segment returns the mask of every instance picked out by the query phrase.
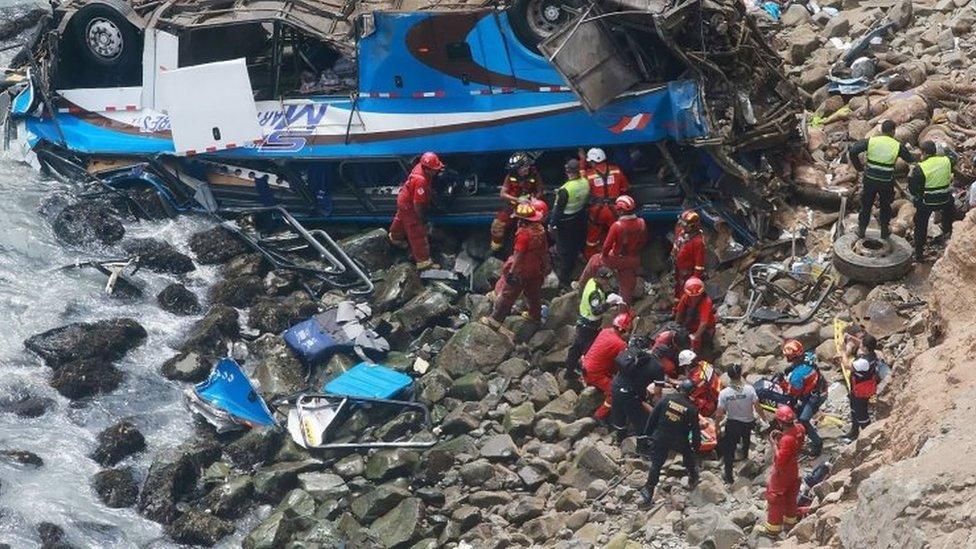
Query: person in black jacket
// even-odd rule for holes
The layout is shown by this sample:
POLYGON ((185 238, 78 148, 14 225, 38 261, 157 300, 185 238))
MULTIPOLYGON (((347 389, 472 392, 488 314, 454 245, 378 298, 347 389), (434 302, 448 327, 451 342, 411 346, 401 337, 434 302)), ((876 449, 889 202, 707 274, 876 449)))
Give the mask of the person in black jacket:
POLYGON ((660 397, 665 381, 664 369, 660 362, 647 350, 648 342, 646 337, 633 337, 628 347, 616 357, 617 372, 612 380, 612 401, 611 420, 620 440, 631 433, 642 433, 651 409, 651 393, 657 401, 660 397))
POLYGON ((689 380, 681 380, 678 393, 666 396, 654 407, 648 420, 646 432, 651 433, 650 438, 651 445, 649 470, 646 484, 639 492, 645 505, 650 504, 664 464, 671 452, 676 451, 680 453, 689 476, 688 483, 691 490, 698 484, 699 478, 696 456, 701 444, 701 433, 698 410, 687 395, 694 389, 694 384, 689 380))

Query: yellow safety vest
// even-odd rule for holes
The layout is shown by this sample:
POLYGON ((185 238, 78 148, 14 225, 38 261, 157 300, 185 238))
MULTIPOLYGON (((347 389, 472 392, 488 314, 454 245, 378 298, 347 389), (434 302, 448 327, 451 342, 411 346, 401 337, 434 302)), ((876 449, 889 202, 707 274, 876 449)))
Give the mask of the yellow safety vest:
POLYGON ((567 202, 563 209, 563 214, 567 216, 575 214, 579 212, 586 206, 589 194, 589 182, 584 178, 577 178, 565 182, 561 188, 567 192, 567 202))
POLYGON ((923 160, 918 164, 925 178, 925 185, 923 195, 923 204, 930 206, 941 206, 951 201, 951 192, 950 188, 952 177, 952 168, 950 159, 943 155, 936 155, 923 160))
POLYGON ((885 135, 880 135, 869 138, 866 156, 867 164, 865 172, 865 176, 883 182, 888 182, 893 181, 895 165, 899 154, 901 144, 895 139, 885 135))
POLYGON ((591 321, 595 321, 599 320, 599 316, 593 313, 590 303, 594 293, 602 303, 605 299, 603 292, 598 285, 595 278, 590 278, 584 288, 581 296, 581 300, 579 306, 579 313, 581 317, 591 321))

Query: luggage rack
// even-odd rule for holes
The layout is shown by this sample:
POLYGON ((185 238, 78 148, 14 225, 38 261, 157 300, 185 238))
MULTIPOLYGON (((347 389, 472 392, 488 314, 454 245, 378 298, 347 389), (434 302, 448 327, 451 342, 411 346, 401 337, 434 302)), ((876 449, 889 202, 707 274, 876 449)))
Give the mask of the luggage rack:
MULTIPOLYGON (((358 263, 348 255, 326 231, 319 229, 307 229, 283 207, 279 206, 224 210, 223 213, 237 217, 237 221, 223 221, 222 226, 236 234, 277 269, 291 270, 315 278, 334 288, 344 289, 355 295, 366 295, 373 291, 374 285, 370 277, 358 263), (264 233, 256 226, 242 226, 240 218, 257 214, 270 214, 284 222, 287 228, 284 232, 264 233), (321 268, 313 265, 317 259, 327 265, 321 268)), ((316 298, 316 293, 306 285, 306 290, 316 298)))

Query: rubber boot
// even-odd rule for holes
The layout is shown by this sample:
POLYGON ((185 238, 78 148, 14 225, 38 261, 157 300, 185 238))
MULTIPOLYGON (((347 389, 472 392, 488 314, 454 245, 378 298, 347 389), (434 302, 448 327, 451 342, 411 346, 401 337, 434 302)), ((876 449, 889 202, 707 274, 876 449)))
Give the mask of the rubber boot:
POLYGON ((440 265, 436 263, 431 260, 425 260, 427 261, 416 262, 416 269, 419 271, 434 269, 440 269, 440 265))
POLYGON ((652 505, 655 488, 650 486, 645 486, 640 489, 639 494, 643 505, 647 506, 652 505))
POLYGON ((777 539, 782 531, 782 525, 772 525, 768 523, 765 523, 755 531, 758 533, 758 534, 773 539, 777 539))

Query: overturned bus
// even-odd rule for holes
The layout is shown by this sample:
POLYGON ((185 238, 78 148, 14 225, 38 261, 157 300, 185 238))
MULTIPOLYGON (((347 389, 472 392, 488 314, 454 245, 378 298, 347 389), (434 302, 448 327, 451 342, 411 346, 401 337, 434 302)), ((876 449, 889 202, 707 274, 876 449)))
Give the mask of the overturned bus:
POLYGON ((31 46, 25 81, 6 91, 5 143, 42 168, 59 174, 93 178, 119 189, 152 186, 174 211, 202 208, 217 212, 252 206, 281 205, 303 219, 364 222, 387 220, 395 210, 395 192, 419 152, 436 150, 451 168, 437 183, 439 222, 487 222, 496 208, 506 158, 516 149, 533 153, 550 185, 558 183, 562 164, 582 147, 601 146, 628 173, 643 216, 673 216, 683 204, 716 205, 740 235, 757 236, 762 232, 763 167, 767 158, 798 138, 796 92, 780 70, 780 62, 737 0, 617 0, 595 3, 578 0, 516 0, 509 4, 368 1, 360 0, 137 0, 70 0, 55 9, 50 29, 31 46))

